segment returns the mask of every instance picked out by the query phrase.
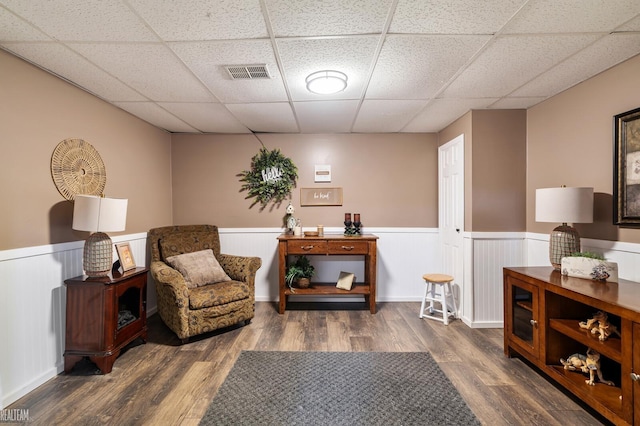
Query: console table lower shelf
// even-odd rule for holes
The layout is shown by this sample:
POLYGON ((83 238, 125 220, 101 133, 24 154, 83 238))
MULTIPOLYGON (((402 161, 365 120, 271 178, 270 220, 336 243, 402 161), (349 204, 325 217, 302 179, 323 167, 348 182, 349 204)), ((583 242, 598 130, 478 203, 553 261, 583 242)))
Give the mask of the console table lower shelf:
POLYGON ((287 287, 283 293, 288 296, 291 295, 362 295, 368 299, 370 292, 369 283, 354 283, 352 288, 349 290, 337 289, 335 283, 322 283, 314 282, 307 288, 295 288, 292 290, 287 287))
POLYGON ((357 237, 347 237, 340 235, 328 235, 321 237, 299 237, 284 234, 279 237, 279 313, 283 314, 286 308, 287 298, 292 295, 299 296, 329 296, 362 295, 372 314, 376 314, 376 269, 377 253, 376 242, 378 237, 374 235, 364 235, 357 237), (310 287, 290 289, 285 282, 285 276, 289 255, 352 256, 362 256, 364 263, 364 281, 355 283, 350 291, 338 289, 335 283, 312 282, 310 287))

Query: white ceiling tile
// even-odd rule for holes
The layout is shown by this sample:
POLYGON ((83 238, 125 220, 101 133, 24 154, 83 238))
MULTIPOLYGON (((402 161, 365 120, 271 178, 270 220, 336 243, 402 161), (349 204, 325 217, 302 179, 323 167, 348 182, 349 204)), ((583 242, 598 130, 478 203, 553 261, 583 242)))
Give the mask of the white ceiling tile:
POLYGON ((51 41, 51 38, 22 19, 0 6, 0 41, 51 41))
POLYGON ((235 39, 269 37, 262 13, 259 0, 179 0, 129 0, 130 4, 149 24, 162 39, 169 41, 185 40, 186 41, 224 39, 235 39))
POLYGON ((640 31, 640 15, 639 15, 634 18, 629 20, 628 22, 617 28, 615 29, 618 31, 640 31))
POLYGON ((438 132, 470 110, 475 109, 483 109, 497 100, 496 98, 473 99, 466 98, 462 99, 434 99, 400 131, 411 133, 434 132, 438 132))
POLYGON ((499 100, 492 104, 487 108, 491 109, 526 109, 531 107, 547 99, 546 97, 507 97, 499 100))
POLYGON ((553 35, 509 36, 499 38, 484 51, 444 92, 444 97, 451 97, 462 98, 469 97, 476 98, 504 96, 550 68, 559 61, 563 60, 594 41, 598 36, 582 34, 584 35, 553 35))
POLYGON ((250 130, 236 119, 222 104, 214 103, 159 103, 159 105, 186 123, 202 132, 213 133, 250 133, 250 130))
POLYGON ((359 101, 355 100, 348 100, 344 101, 330 101, 308 102, 295 102, 294 106, 302 133, 348 133, 354 120, 359 101), (322 117, 321 121, 317 117, 322 117))
POLYGON ((157 41, 157 38, 131 10, 119 1, 87 0, 80 2, 65 0, 32 1, 16 0, 2 0, 2 4, 40 29, 56 40, 71 41, 157 41))
POLYGON ((300 40, 284 39, 277 42, 292 101, 318 100, 358 99, 361 95, 373 62, 376 46, 380 37, 370 36, 356 36, 358 37, 319 39, 304 39, 300 40), (348 77, 347 87, 344 91, 334 95, 319 95, 309 92, 306 88, 305 78, 310 74, 322 70, 336 70, 345 73, 348 77))
POLYGON ((524 8, 505 26, 504 33, 567 33, 590 32, 607 32, 625 22, 631 17, 640 13, 640 2, 636 0, 616 0, 615 2, 599 0, 538 0, 528 2, 524 8))
POLYGON ((366 99, 425 99, 433 97, 478 50, 489 40, 489 36, 388 36, 384 44, 366 94, 366 99))
POLYGON ((640 34, 613 34, 602 38, 593 44, 549 70, 510 94, 512 96, 524 97, 529 96, 537 96, 548 97, 558 93, 637 54, 640 43, 640 34))
POLYGON ((353 131, 358 132, 376 132, 383 133, 398 132, 426 105, 426 101, 410 100, 365 100, 362 104, 354 126, 353 131))
POLYGON ((276 102, 287 101, 287 96, 279 69, 269 40, 242 40, 237 41, 195 42, 169 43, 170 47, 212 92, 222 103, 268 102, 276 102), (232 80, 223 65, 247 65, 250 64, 266 64, 272 79, 232 80))
POLYGON ((69 43, 71 47, 108 72, 119 77, 119 79, 151 100, 170 102, 205 102, 214 100, 211 94, 202 83, 195 78, 166 46, 158 44, 117 44, 69 43))
POLYGON ((179 132, 196 133, 199 131, 185 123, 156 104, 151 102, 114 102, 114 105, 142 119, 155 126, 166 130, 170 132, 179 132))
POLYGON ((269 132, 298 133, 299 131, 293 112, 288 103, 268 103, 260 104, 256 103, 254 104, 227 104, 226 106, 231 113, 241 122, 253 132, 269 132))
POLYGON ((519 9, 527 0, 484 0, 480 3, 475 0, 399 0, 392 24, 389 29, 390 33, 456 34, 492 34, 498 31, 519 9))
POLYGON ((384 29, 385 23, 390 12, 391 0, 376 1, 364 0, 326 0, 322 1, 312 0, 266 0, 267 7, 275 36, 314 36, 380 33, 384 29))
POLYGON ((56 43, 4 43, 5 47, 19 56, 38 64, 42 68, 73 82, 80 87, 108 101, 138 101, 147 100, 143 96, 64 46, 56 43))

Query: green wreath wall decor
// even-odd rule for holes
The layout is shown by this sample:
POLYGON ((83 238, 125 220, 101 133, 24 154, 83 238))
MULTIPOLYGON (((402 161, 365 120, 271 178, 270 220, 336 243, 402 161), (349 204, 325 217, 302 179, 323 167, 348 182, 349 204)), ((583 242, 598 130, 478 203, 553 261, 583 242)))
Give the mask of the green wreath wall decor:
POLYGON ((251 159, 251 170, 245 170, 238 175, 241 177, 240 181, 244 182, 241 187, 241 191, 248 191, 246 199, 255 198, 250 208, 256 204, 260 203, 262 211, 271 201, 274 205, 278 205, 285 199, 290 197, 292 190, 296 185, 297 173, 297 169, 293 162, 288 158, 282 155, 280 151, 276 149, 269 151, 263 146, 259 152, 251 159))

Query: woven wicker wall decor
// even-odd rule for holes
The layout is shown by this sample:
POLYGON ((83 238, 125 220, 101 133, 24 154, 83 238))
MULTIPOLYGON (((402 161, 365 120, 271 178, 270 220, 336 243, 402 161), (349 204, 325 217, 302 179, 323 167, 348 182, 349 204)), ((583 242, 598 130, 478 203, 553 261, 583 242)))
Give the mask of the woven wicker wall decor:
POLYGON ((51 160, 51 174, 55 185, 62 196, 68 200, 73 200, 76 194, 97 195, 102 195, 106 184, 106 171, 105 166, 97 150, 90 144, 82 139, 73 139, 62 140, 54 150, 51 160))

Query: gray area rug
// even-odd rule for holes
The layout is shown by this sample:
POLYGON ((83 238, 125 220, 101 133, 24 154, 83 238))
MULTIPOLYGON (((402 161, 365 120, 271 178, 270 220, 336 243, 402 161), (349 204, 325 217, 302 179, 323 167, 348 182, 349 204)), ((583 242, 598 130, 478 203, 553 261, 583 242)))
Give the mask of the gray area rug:
POLYGON ((447 377, 428 352, 293 352, 243 351, 201 421, 200 425, 441 425, 479 425, 480 423, 447 377))

